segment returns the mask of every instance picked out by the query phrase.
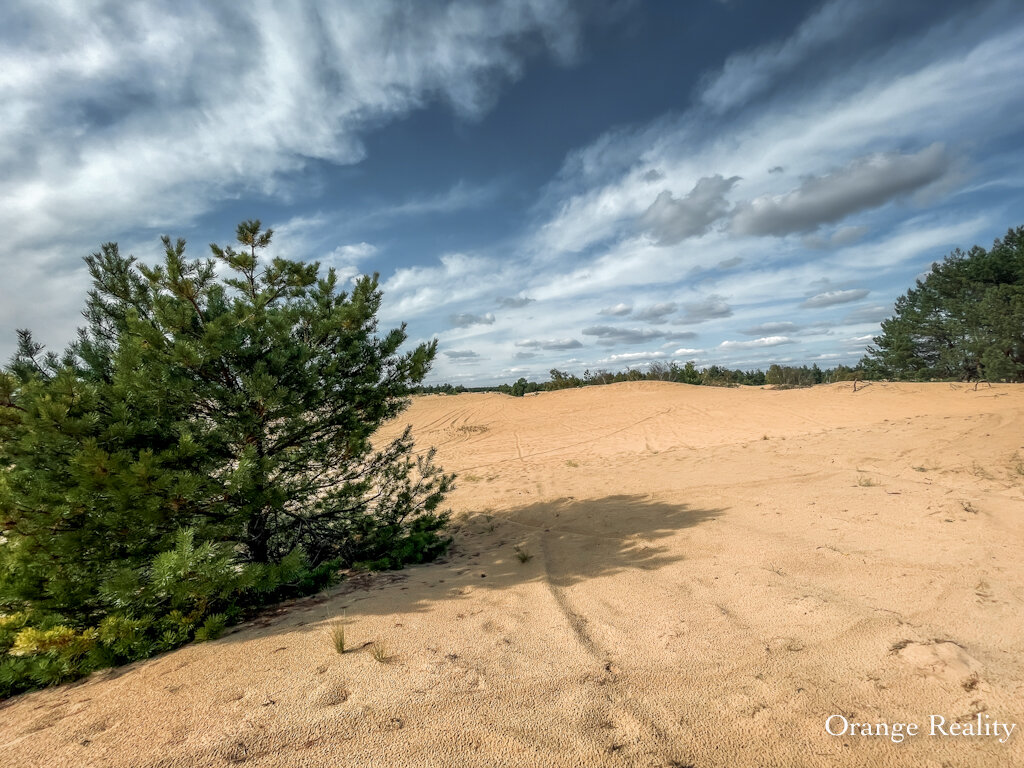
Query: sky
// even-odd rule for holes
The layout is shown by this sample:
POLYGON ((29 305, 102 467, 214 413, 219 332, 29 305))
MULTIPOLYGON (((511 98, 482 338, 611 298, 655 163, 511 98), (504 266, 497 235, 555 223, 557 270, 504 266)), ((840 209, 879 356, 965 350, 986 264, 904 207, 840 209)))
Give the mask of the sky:
POLYGON ((207 258, 210 243, 231 244, 239 221, 256 218, 275 230, 271 253, 336 268, 342 277, 379 272, 383 294, 381 330, 406 322, 410 344, 437 338, 440 350, 427 382, 477 385, 545 377, 554 366, 576 374, 673 361, 747 369, 782 364, 850 365, 859 359, 900 296, 951 250, 991 242, 1024 222, 1024 4, 1016 0, 639 1, 501 0, 208 3, 5 0, 0 17, 0 360, 9 359, 20 327, 56 351, 73 339, 89 283, 82 258, 110 240, 147 263, 160 259, 162 234, 186 238, 191 256, 207 258))

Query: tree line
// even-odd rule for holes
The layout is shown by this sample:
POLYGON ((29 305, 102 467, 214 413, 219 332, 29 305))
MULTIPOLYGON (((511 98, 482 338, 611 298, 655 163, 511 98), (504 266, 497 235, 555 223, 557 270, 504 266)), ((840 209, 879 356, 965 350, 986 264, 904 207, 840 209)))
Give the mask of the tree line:
POLYGON ((772 365, 766 370, 732 370, 716 365, 698 369, 694 362, 651 362, 645 370, 629 369, 624 371, 586 370, 581 377, 558 369, 551 369, 547 380, 539 382, 520 378, 515 383, 486 387, 467 387, 447 384, 416 387, 415 393, 442 393, 497 391, 517 397, 537 392, 630 381, 656 380, 708 386, 769 385, 779 388, 802 387, 847 380, 946 381, 1024 382, 1024 226, 1011 229, 989 249, 975 245, 966 252, 958 248, 931 266, 931 270, 895 302, 893 315, 882 322, 880 332, 857 365, 820 369, 817 364, 797 366, 772 365))
POLYGON ((418 386, 414 390, 414 394, 457 394, 465 392, 498 392, 516 397, 539 392, 634 381, 663 381, 706 386, 731 387, 744 385, 757 386, 769 385, 779 388, 805 387, 820 384, 864 378, 864 370, 860 367, 838 366, 822 370, 817 364, 798 366, 771 365, 767 371, 759 369, 743 370, 714 365, 698 368, 693 360, 681 365, 675 362, 654 361, 641 370, 633 368, 613 372, 603 369, 585 370, 581 377, 558 369, 551 369, 547 380, 539 382, 521 378, 511 384, 506 383, 483 387, 469 387, 447 384, 418 386))

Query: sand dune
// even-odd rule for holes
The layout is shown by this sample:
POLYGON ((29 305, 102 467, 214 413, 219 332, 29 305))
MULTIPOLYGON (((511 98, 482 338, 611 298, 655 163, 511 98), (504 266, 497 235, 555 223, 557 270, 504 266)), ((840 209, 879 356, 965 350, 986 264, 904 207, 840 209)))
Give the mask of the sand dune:
POLYGON ((212 644, 196 645, 76 684, 19 697, 0 709, 0 764, 24 766, 739 766, 1024 766, 1024 387, 873 384, 853 394, 849 384, 783 392, 636 382, 513 399, 501 395, 420 396, 406 414, 422 445, 437 445, 440 464, 457 472, 455 548, 445 562, 349 581, 329 593, 244 626, 212 644), (858 723, 919 723, 920 734, 906 739, 826 734, 825 719, 836 714, 858 723), (928 735, 931 714, 951 723, 1018 723, 1010 738, 928 735), (329 627, 345 613, 351 652, 339 657, 330 643, 329 627), (379 663, 363 643, 385 642, 390 659, 379 663))

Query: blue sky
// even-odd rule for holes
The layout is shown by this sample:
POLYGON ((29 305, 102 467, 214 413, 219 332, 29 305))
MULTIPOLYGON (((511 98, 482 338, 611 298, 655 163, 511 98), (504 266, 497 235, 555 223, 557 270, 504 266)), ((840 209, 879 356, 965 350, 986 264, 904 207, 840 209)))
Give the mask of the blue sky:
POLYGON ((72 339, 89 282, 81 258, 111 239, 145 261, 159 257, 159 234, 186 237, 192 256, 206 256, 208 242, 229 243, 239 220, 256 217, 275 229, 274 253, 333 265, 346 276, 379 271, 385 293, 382 324, 407 323, 411 342, 438 337, 441 349, 429 381, 476 384, 545 377, 548 369, 621 369, 663 359, 750 368, 776 363, 855 363, 898 297, 934 262, 957 246, 986 245, 1024 219, 1024 3, 852 0, 771 3, 748 0, 668 2, 466 1, 421 3, 376 1, 340 3, 4 3, 0 20, 0 357, 10 356, 18 326, 56 350, 72 339))

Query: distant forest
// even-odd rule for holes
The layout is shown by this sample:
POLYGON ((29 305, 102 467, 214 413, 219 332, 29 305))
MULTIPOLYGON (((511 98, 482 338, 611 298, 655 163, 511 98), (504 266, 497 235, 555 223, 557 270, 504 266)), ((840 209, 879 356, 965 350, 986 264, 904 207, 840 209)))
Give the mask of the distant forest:
POLYGON ((456 394, 466 392, 499 392, 519 397, 531 393, 631 381, 664 381, 709 386, 770 385, 780 388, 805 387, 818 384, 867 378, 861 366, 853 368, 846 366, 824 369, 816 365, 800 367, 773 365, 766 371, 758 369, 749 370, 731 369, 715 365, 699 369, 690 361, 681 366, 674 362, 668 363, 657 361, 649 364, 645 370, 631 369, 615 372, 600 369, 593 372, 587 369, 581 377, 556 369, 551 369, 548 381, 538 382, 520 378, 514 383, 483 387, 469 387, 447 384, 416 387, 413 394, 456 394))
POLYGON ((882 322, 882 332, 855 367, 841 366, 829 368, 772 365, 766 370, 732 370, 716 365, 698 369, 692 360, 681 366, 674 362, 652 362, 644 371, 633 369, 613 373, 605 370, 585 371, 582 378, 554 368, 544 383, 521 378, 514 383, 487 387, 469 387, 447 384, 415 387, 414 393, 502 392, 516 397, 536 392, 631 381, 653 380, 712 386, 765 385, 788 388, 851 380, 957 381, 1024 382, 1024 226, 1011 229, 988 250, 976 245, 968 251, 954 250, 895 302, 893 316, 882 322))

